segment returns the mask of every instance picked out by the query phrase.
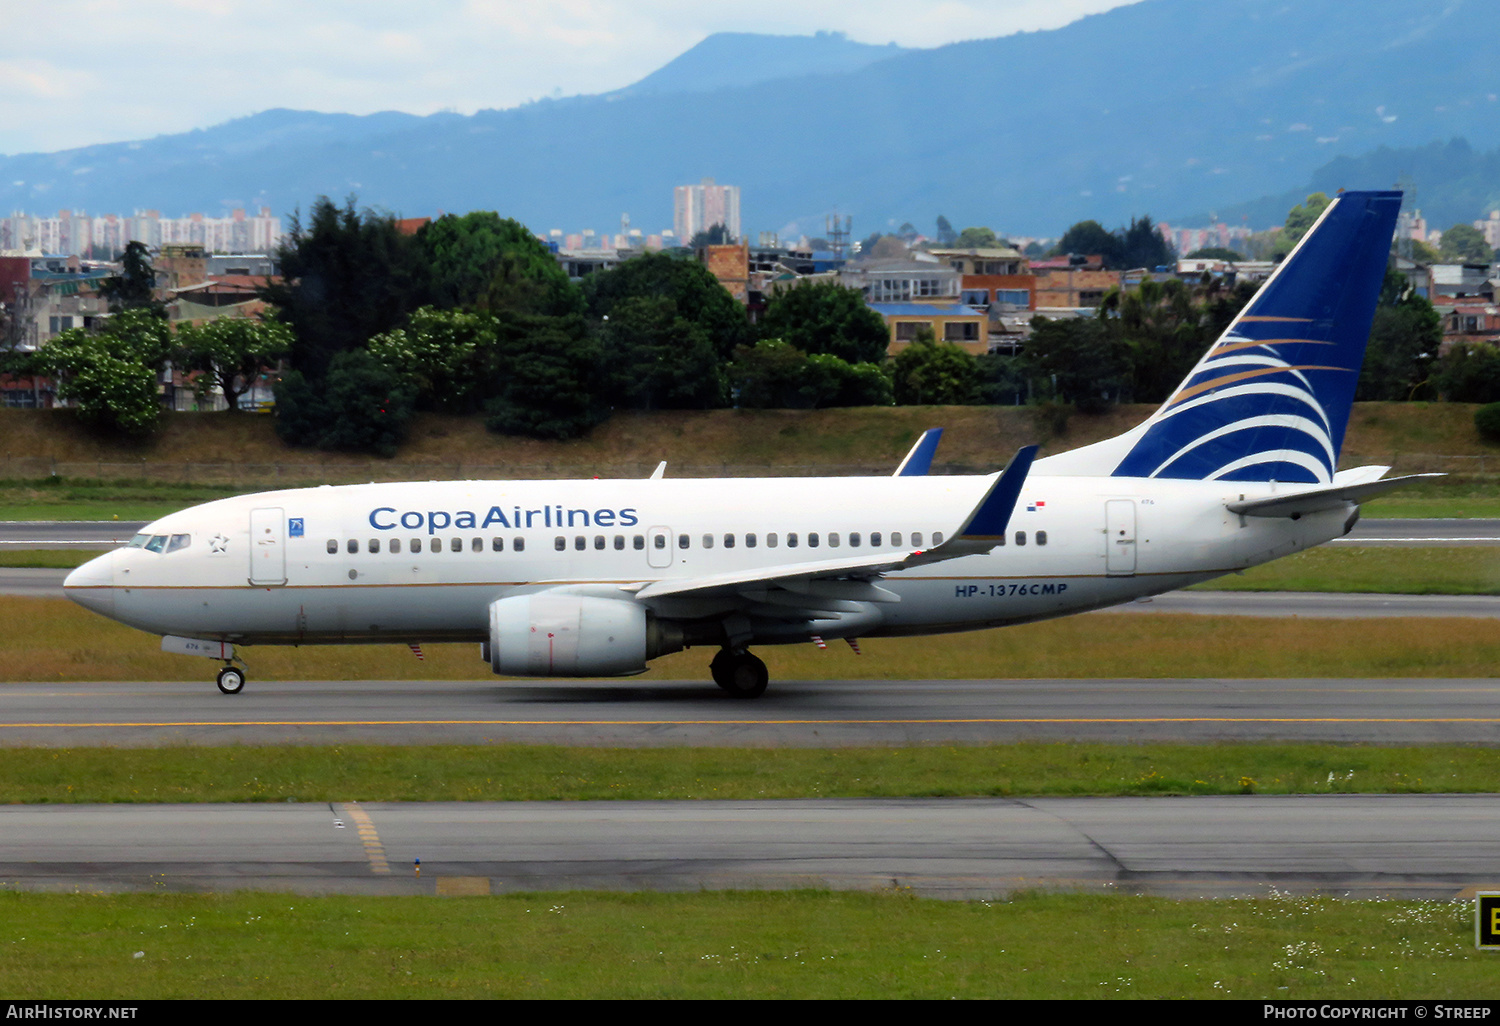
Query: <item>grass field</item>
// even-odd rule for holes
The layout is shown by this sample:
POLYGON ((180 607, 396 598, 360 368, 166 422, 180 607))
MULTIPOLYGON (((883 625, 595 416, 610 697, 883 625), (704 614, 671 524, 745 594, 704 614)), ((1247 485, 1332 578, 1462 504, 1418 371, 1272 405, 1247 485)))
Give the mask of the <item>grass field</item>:
POLYGON ((876 894, 819 892, 656 894, 545 893, 469 898, 290 897, 283 895, 38 895, 0 892, 0 991, 13 999, 302 998, 971 998, 1492 999, 1494 957, 1474 950, 1472 902, 1352 901, 1308 897, 1186 902, 1126 895, 1020 895, 1005 901, 939 902, 897 892, 876 894))
POLYGON ((0 748, 0 803, 527 801, 1072 796, 1500 792, 1500 751, 1464 746, 1377 747, 1306 744, 1130 744, 1020 742, 994 745, 811 749, 793 748, 608 748, 522 745, 417 746, 371 745, 136 748, 0 748))
MULTIPOLYGON (((758 650, 774 679, 965 679, 1000 675, 1015 678, 1302 677, 1486 677, 1500 664, 1500 620, 1401 618, 1341 621, 1128 613, 1100 613, 1001 629, 913 639, 865 639, 859 657, 843 645, 766 646, 758 650)), ((66 600, 0 596, 0 622, 27 625, 26 631, 0 631, 0 682, 74 680, 212 681, 215 664, 209 660, 162 653, 157 638, 92 614, 66 600)), ((493 679, 475 644, 424 645, 425 662, 400 645, 241 648, 253 680, 444 680, 493 679)), ((695 649, 659 658, 639 680, 704 680, 710 649, 695 649)))

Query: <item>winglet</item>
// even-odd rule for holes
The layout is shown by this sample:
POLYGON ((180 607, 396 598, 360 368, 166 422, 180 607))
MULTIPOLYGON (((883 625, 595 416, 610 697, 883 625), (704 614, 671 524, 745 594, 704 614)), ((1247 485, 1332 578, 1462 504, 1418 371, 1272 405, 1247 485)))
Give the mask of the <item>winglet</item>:
POLYGON ((892 476, 924 476, 929 473, 931 464, 943 432, 943 428, 932 428, 924 432, 900 464, 892 476))
POLYGON ((955 538, 973 541, 1002 538, 1004 534, 1038 450, 1037 445, 1027 445, 1018 450, 990 490, 956 534, 955 538))
POLYGON ((663 479, 667 464, 667 461, 664 460, 659 462, 656 468, 650 476, 649 480, 658 480, 663 479))

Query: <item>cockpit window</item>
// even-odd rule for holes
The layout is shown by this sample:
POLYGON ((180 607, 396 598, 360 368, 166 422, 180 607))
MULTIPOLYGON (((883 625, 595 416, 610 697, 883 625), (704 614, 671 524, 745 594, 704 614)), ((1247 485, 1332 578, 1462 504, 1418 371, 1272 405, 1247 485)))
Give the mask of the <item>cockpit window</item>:
POLYGON ((167 535, 154 535, 149 538, 144 547, 148 551, 156 553, 162 553, 169 539, 167 535))
POLYGON ((140 533, 135 535, 129 543, 127 547, 134 548, 140 548, 145 546, 150 539, 150 535, 144 533, 140 533))
POLYGON ((191 537, 189 534, 172 534, 164 552, 170 553, 186 548, 190 545, 191 537))

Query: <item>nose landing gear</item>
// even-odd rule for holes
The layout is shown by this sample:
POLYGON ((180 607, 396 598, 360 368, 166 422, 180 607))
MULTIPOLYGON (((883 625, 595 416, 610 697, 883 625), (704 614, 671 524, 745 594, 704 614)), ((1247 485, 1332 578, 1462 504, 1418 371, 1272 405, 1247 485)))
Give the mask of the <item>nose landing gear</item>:
POLYGON ((764 662, 747 651, 724 648, 710 662, 710 672, 715 683, 734 698, 749 699, 760 697, 768 687, 768 671, 764 662))
POLYGON ((217 687, 223 693, 229 695, 237 694, 242 691, 247 678, 244 672, 232 665, 227 665, 217 674, 217 687))

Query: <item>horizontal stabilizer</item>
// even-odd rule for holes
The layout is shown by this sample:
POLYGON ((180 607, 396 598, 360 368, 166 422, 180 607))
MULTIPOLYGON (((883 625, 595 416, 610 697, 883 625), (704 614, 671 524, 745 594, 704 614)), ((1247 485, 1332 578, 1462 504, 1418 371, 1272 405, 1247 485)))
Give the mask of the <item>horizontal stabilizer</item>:
POLYGON ((1375 497, 1422 479, 1444 476, 1442 474, 1428 473, 1357 483, 1336 484, 1307 491, 1277 495, 1227 503, 1227 507, 1231 512, 1247 516, 1268 517, 1295 517, 1361 503, 1375 497))

